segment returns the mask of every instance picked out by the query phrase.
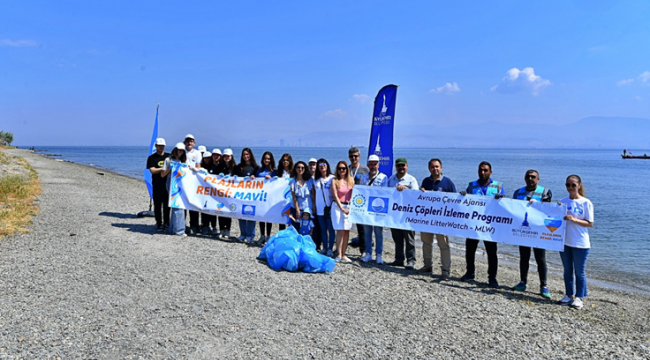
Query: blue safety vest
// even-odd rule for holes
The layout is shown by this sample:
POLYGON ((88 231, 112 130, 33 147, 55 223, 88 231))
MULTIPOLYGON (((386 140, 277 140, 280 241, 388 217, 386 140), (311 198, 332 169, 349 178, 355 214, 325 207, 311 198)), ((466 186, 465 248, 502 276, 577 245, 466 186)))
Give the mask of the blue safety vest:
POLYGON ((493 196, 501 193, 502 189, 502 183, 497 181, 493 181, 487 185, 487 193, 483 193, 481 186, 478 181, 469 182, 469 193, 472 194, 478 195, 493 196))
POLYGON ((546 193, 547 189, 538 185, 537 185, 536 189, 535 189, 530 198, 530 199, 528 197, 529 193, 530 192, 526 190, 526 186, 521 188, 515 193, 513 198, 516 199, 523 200, 527 200, 534 199, 539 202, 541 202, 545 193, 546 193))

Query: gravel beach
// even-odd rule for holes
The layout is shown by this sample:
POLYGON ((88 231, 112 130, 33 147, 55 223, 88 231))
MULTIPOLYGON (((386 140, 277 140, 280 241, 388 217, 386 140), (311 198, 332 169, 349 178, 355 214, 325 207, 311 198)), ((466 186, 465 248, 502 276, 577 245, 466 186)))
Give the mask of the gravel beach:
MULTIPOLYGON (((337 265, 333 274, 278 273, 256 259, 261 248, 199 236, 180 237, 156 233, 153 218, 137 218, 135 214, 148 208, 148 196, 143 181, 84 166, 55 160, 24 150, 3 150, 9 154, 26 158, 37 172, 44 188, 39 200, 40 211, 29 233, 0 240, 0 359, 27 358, 128 358, 210 359, 215 358, 545 358, 650 358, 650 296, 590 285, 583 311, 560 306, 537 295, 538 279, 533 266, 529 275, 529 291, 522 293, 508 289, 519 281, 518 268, 502 265, 499 269, 500 290, 487 287, 486 260, 477 255, 477 283, 465 283, 458 280, 464 272, 465 259, 454 254, 451 281, 439 282, 438 271, 425 276, 406 269, 360 263, 357 249, 350 249, 354 263, 337 265)), ((556 301, 563 297, 564 285, 560 275, 550 274, 549 287, 556 301)), ((384 260, 393 261, 393 242, 385 241, 384 260)), ((422 266, 422 253, 418 247, 418 267, 422 266)), ((439 261, 439 253, 434 245, 434 262, 439 261)), ((239 234, 234 220, 233 235, 239 234)))

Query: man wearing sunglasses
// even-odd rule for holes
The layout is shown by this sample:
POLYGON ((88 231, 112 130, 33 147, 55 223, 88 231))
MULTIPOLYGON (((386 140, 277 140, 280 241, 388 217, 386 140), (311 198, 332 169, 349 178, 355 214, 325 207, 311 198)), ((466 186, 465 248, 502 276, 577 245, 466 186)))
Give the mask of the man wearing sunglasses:
MULTIPOLYGON (((528 201, 529 203, 540 202, 551 202, 552 194, 549 189, 538 185, 540 178, 539 174, 536 170, 530 169, 525 174, 525 178, 526 186, 521 188, 514 192, 513 197, 515 199, 528 201)), ((534 254, 537 265, 540 281, 540 293, 542 297, 550 299, 553 298, 547 286, 547 278, 546 249, 533 248, 534 254)), ((527 287, 528 274, 531 251, 531 247, 519 246, 520 260, 520 283, 513 287, 513 290, 520 291, 525 291, 527 287)))
MULTIPOLYGON (((399 229, 391 229, 391 234, 395 244, 395 261, 387 265, 394 266, 404 266, 405 256, 407 261, 406 269, 413 270, 416 262, 416 252, 414 235, 414 231, 399 229)), ((416 178, 407 173, 408 165, 406 158, 399 158, 395 160, 396 173, 389 178, 388 183, 388 187, 395 187, 399 192, 405 189, 420 190, 416 178)))
MULTIPOLYGON (((360 184, 361 177, 369 173, 369 168, 366 166, 360 163, 360 153, 359 149, 353 146, 348 150, 350 162, 349 166, 350 170, 350 174, 354 179, 356 185, 360 184)), ((357 224, 357 229, 358 235, 357 242, 353 242, 354 245, 358 244, 361 255, 363 256, 365 252, 365 237, 364 226, 361 224, 357 224)))
MULTIPOLYGON (((383 226, 379 226, 363 225, 365 235, 364 239, 359 240, 364 240, 366 252, 361 260, 364 262, 368 262, 372 260, 372 249, 373 245, 372 238, 373 233, 375 234, 376 244, 376 264, 383 264, 382 254, 383 250, 383 226)), ((379 157, 373 154, 368 157, 368 165, 370 172, 362 177, 360 183, 361 185, 370 186, 386 187, 388 183, 388 177, 379 171, 379 157)))
MULTIPOLYGON (((479 179, 470 183, 465 191, 458 192, 462 195, 471 194, 493 197, 499 199, 505 196, 502 183, 491 179, 492 172, 491 163, 484 161, 479 164, 478 173, 479 179)), ((490 287, 496 288, 500 287, 497 280, 498 261, 497 252, 497 243, 490 241, 484 241, 484 244, 488 259, 488 283, 490 287)), ((461 277, 461 281, 473 281, 475 278, 475 254, 480 240, 466 238, 466 273, 461 277)))

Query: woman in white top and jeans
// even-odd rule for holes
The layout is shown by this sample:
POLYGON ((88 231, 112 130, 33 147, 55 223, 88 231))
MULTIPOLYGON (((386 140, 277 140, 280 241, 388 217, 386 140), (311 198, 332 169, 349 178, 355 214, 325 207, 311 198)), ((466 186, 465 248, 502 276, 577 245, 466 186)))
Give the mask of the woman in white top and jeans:
POLYGON ((331 173, 330 166, 326 159, 322 158, 317 161, 317 168, 314 181, 316 212, 316 218, 320 226, 321 236, 323 245, 321 254, 333 257, 333 248, 335 240, 335 234, 331 219, 331 209, 332 201, 331 184, 334 177, 331 173))
POLYGON ((593 205, 590 200, 584 197, 585 191, 581 179, 578 175, 569 175, 566 180, 566 186, 569 196, 562 199, 559 203, 567 205, 567 215, 563 218, 567 222, 566 227, 564 251, 560 252, 561 259, 564 267, 565 297, 558 302, 562 305, 568 305, 576 309, 582 309, 583 305, 582 299, 587 296, 586 262, 590 248, 590 240, 588 232, 588 228, 593 227, 594 218, 593 205), (574 274, 575 276, 575 288, 574 285, 574 274))

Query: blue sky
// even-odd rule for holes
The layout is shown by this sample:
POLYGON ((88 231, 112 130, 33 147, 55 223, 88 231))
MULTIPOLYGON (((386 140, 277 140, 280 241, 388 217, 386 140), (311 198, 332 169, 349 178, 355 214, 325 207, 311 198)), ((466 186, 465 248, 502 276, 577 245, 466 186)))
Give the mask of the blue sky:
MULTIPOLYGON (((495 121, 507 124, 567 124, 589 116, 650 117, 650 3, 641 1, 553 1, 538 3, 521 1, 427 2, 366 1, 344 2, 193 2, 189 4, 168 1, 94 2, 83 1, 37 2, 24 1, 0 3, 0 130, 13 131, 16 144, 59 145, 148 145, 156 107, 160 103, 160 135, 174 143, 189 131, 205 143, 216 144, 224 137, 242 145, 267 137, 292 139, 313 131, 369 130, 373 97, 384 84, 398 84, 396 130, 421 127, 455 127, 495 121)), ((409 139, 396 138, 396 146, 405 145, 409 139)))

